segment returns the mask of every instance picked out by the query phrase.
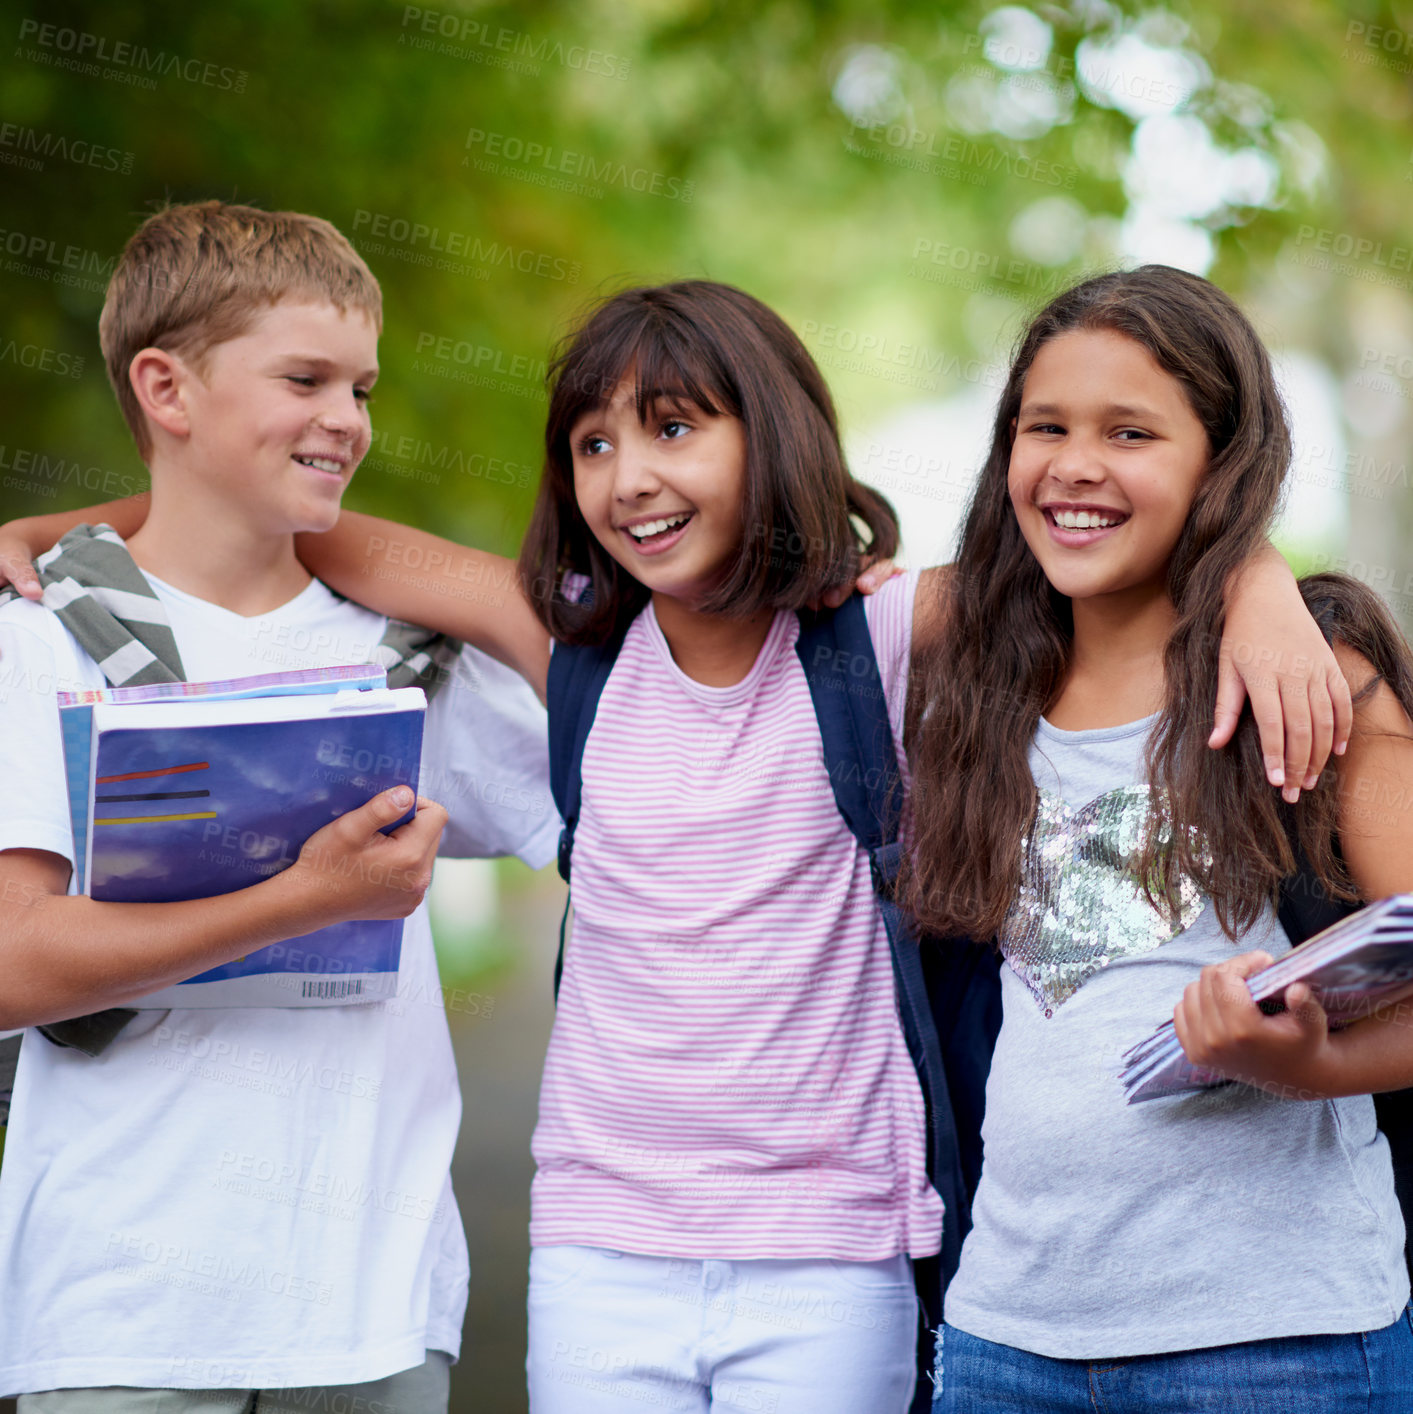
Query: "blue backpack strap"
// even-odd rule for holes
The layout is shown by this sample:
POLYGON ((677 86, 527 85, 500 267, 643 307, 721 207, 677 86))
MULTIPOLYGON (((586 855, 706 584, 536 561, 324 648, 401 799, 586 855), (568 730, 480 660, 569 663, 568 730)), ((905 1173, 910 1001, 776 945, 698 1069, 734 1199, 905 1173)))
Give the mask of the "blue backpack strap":
MULTIPOLYGON (((566 884, 570 879, 573 840, 580 809, 583 753, 602 692, 621 648, 626 625, 603 645, 554 645, 548 673, 547 696, 551 793, 563 821, 559 844, 558 869, 566 884)), ((562 974, 569 904, 566 899, 554 976, 554 990, 557 997, 562 974)))
MULTIPOLYGON (((940 1322, 940 1290, 955 1268, 969 1221, 970 1205, 946 1063, 930 990, 956 1000, 959 1017, 971 1014, 959 999, 971 988, 980 952, 974 949, 930 949, 926 963, 916 932, 894 897, 902 850, 898 835, 903 795, 887 702, 861 597, 856 594, 837 610, 800 614, 801 629, 796 648, 809 686, 823 742, 825 762, 839 812, 869 857, 875 893, 888 936, 903 1032, 921 1084, 927 1115, 927 1170, 947 1208, 940 1269, 930 1280, 929 1315, 940 1322)), ((983 1085, 995 1032, 988 1037, 974 1066, 983 1085)))

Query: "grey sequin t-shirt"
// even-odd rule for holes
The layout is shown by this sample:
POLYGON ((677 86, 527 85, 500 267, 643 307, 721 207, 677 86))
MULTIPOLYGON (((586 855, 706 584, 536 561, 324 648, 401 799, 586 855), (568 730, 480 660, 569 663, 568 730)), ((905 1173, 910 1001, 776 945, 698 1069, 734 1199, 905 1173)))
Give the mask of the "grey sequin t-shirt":
POLYGON ((1114 728, 1070 733, 1041 722, 1029 755, 1042 803, 1020 895, 1002 939, 1003 1022, 987 1086, 983 1169, 961 1262, 946 1298, 945 1321, 978 1337, 1055 1358, 1097 1359, 1178 1351, 1267 1338, 1376 1329, 1397 1320, 1410 1296, 1389 1152, 1367 1096, 1320 1102, 1273 1099, 1242 1085, 1128 1107, 1118 1076, 1122 1053, 1170 1016, 1186 985, 1208 964, 1259 947, 1278 955, 1290 946, 1274 915, 1235 944, 1224 935, 1205 899, 1188 885, 1177 929, 1148 905, 1132 873, 1148 807, 1142 759, 1151 719, 1114 728))

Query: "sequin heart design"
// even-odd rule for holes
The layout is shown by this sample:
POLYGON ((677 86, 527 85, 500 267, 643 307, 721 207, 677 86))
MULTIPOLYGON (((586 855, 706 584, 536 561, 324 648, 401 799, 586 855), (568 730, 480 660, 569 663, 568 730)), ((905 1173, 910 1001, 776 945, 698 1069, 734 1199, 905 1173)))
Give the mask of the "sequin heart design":
POLYGON ((1008 964, 1026 985, 1048 1017, 1093 975, 1115 960, 1141 955, 1164 944, 1195 923, 1207 900, 1185 876, 1179 884, 1179 910, 1176 924, 1146 899, 1137 870, 1149 817, 1150 789, 1147 784, 1117 789, 1098 796, 1076 812, 1059 796, 1041 789, 1035 827, 1024 848, 1021 888, 1002 929, 1000 943, 1008 964))

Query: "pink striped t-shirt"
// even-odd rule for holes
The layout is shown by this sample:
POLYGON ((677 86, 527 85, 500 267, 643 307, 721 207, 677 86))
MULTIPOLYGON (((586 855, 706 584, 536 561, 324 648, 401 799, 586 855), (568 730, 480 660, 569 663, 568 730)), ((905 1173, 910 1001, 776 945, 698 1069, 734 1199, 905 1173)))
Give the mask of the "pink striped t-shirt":
MULTIPOLYGON (((533 1141, 532 1244, 576 1243, 674 1257, 874 1260, 939 1251, 943 1204, 924 1173, 924 1103, 898 1019, 888 942, 871 887, 869 864, 835 806, 809 691, 795 648, 799 620, 779 613, 748 676, 729 688, 701 685, 678 670, 650 605, 632 624, 602 696, 582 761, 583 794, 573 860, 574 916, 533 1141)), ((865 604, 896 738, 900 742, 917 577, 897 577, 865 604)))

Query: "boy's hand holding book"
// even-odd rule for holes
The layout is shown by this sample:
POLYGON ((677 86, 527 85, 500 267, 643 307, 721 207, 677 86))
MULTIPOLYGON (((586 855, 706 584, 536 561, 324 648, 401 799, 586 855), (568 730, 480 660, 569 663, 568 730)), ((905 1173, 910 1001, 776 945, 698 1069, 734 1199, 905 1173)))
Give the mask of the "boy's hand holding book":
POLYGON ((424 797, 417 797, 417 814, 408 824, 386 835, 380 831, 406 813, 413 796, 409 787, 399 786, 383 792, 314 833, 302 847, 295 863, 277 878, 300 898, 311 929, 337 922, 372 919, 401 919, 415 911, 430 884, 434 858, 448 814, 443 807, 424 797))
POLYGON ((238 946, 251 953, 303 933, 355 920, 403 919, 417 908, 430 882, 433 860, 447 816, 443 807, 419 796, 415 818, 386 836, 380 830, 406 813, 412 792, 404 785, 383 792, 309 836, 293 865, 249 887, 217 897, 165 904, 96 904, 88 897, 66 895, 68 861, 37 851, 10 851, 0 904, 11 984, 0 998, 0 1030, 18 1030, 140 1000, 203 969, 228 961, 238 946), (92 963, 95 937, 101 937, 108 959, 94 981, 83 969, 92 963))
POLYGON ((1327 1015, 1305 981, 1294 982, 1284 990, 1284 1010, 1271 1014, 1253 996, 1246 980, 1273 965, 1270 954, 1255 950, 1203 968, 1198 980, 1188 985, 1174 1012, 1173 1025, 1187 1059, 1201 1069, 1260 1088, 1312 1098, 1324 1092, 1335 1062, 1327 1015))
POLYGON ((6 987, 0 995, 0 1032, 56 1023, 112 1008, 344 1006, 381 1000, 396 991, 404 921, 423 899, 447 815, 440 806, 416 795, 426 699, 418 688, 386 689, 382 667, 345 665, 210 682, 170 682, 58 693, 57 710, 73 848, 66 855, 34 848, 0 854, 0 926, 7 966, 6 987))

